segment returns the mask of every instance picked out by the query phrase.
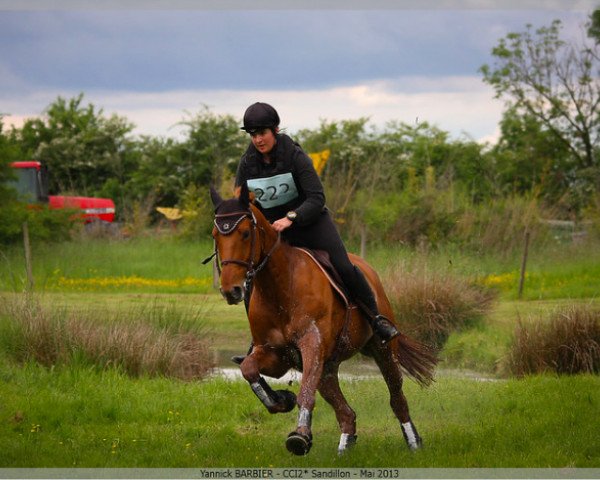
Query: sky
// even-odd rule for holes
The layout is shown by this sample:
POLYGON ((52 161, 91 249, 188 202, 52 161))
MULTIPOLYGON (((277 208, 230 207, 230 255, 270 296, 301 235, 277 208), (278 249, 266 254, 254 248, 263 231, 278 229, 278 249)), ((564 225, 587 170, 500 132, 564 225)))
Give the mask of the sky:
POLYGON ((69 99, 83 92, 85 102, 102 109, 105 115, 118 114, 136 125, 134 134, 179 137, 185 133, 180 122, 208 107, 214 113, 232 115, 241 122, 245 108, 256 101, 271 103, 279 112, 282 126, 290 135, 303 128, 317 128, 323 122, 367 118, 374 128, 383 128, 390 121, 412 124, 427 122, 457 137, 492 143, 498 136, 504 102, 495 98, 492 88, 484 83, 479 68, 494 61, 490 51, 506 33, 523 31, 528 23, 538 28, 560 18, 565 38, 580 41, 587 18, 596 5, 592 0, 420 0, 307 0, 291 2, 268 0, 97 0, 0 0, 0 111, 7 125, 21 126, 24 119, 39 116, 59 96, 69 99))

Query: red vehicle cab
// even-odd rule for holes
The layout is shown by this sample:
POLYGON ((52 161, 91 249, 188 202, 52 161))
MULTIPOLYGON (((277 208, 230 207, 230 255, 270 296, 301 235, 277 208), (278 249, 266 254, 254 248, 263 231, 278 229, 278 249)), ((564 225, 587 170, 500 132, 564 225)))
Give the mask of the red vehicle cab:
POLYGON ((48 195, 48 174, 46 168, 36 161, 20 161, 11 163, 11 167, 15 169, 17 176, 15 186, 20 197, 25 201, 32 203, 45 203, 52 209, 72 209, 81 211, 81 216, 87 224, 96 221, 113 223, 115 215, 115 205, 112 199, 74 196, 56 196, 48 195))

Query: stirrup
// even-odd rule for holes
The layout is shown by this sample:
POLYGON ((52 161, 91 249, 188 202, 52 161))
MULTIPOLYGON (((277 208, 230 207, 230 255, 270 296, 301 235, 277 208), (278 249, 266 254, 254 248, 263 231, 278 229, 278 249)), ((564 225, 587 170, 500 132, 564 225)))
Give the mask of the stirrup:
POLYGON ((396 327, 391 321, 384 316, 378 313, 372 320, 372 326, 374 333, 378 336, 382 343, 387 343, 400 334, 399 330, 396 327))

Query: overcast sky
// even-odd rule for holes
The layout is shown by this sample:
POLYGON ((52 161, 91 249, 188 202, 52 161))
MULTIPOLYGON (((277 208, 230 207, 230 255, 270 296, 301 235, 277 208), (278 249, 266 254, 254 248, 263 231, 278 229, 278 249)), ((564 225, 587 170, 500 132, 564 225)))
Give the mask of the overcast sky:
POLYGON ((311 7, 310 1, 288 3, 265 0, 253 4, 254 10, 239 9, 250 1, 193 2, 171 0, 166 8, 160 0, 98 3, 54 0, 52 10, 44 10, 42 0, 0 0, 0 112, 5 114, 5 122, 20 125, 24 118, 42 114, 44 109, 59 96, 69 98, 83 91, 85 99, 106 112, 125 116, 136 125, 135 133, 174 137, 181 130, 175 124, 206 105, 215 113, 231 114, 241 120, 245 107, 256 101, 267 101, 278 109, 284 126, 291 134, 301 128, 316 128, 322 120, 339 120, 369 117, 374 126, 383 127, 387 121, 394 120, 410 123, 428 121, 456 137, 464 135, 479 141, 496 138, 503 102, 493 99, 493 91, 483 83, 478 68, 493 61, 490 52, 500 38, 512 31, 522 31, 529 22, 535 27, 549 25, 554 18, 562 20, 564 37, 580 38, 582 26, 595 6, 594 1, 523 1, 491 2, 483 0, 434 2, 447 6, 434 8, 427 3, 349 0, 342 4, 334 0, 313 2, 322 8, 311 7), (352 9, 336 9, 338 3, 352 9))

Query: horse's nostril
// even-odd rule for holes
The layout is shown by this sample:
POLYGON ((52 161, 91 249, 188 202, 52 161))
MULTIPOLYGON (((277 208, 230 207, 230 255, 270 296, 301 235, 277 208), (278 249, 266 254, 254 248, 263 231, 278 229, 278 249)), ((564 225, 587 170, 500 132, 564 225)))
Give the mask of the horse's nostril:
POLYGON ((242 287, 238 286, 234 286, 229 290, 226 291, 221 288, 221 292, 229 304, 237 304, 243 299, 244 295, 244 291, 242 287))
POLYGON ((238 286, 235 286, 233 290, 234 296, 240 300, 243 298, 243 291, 242 287, 238 286))

